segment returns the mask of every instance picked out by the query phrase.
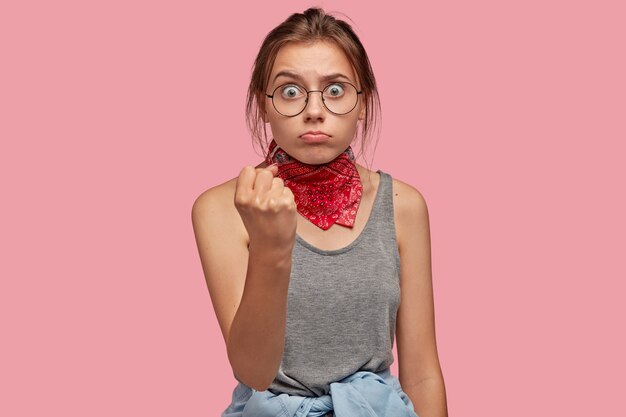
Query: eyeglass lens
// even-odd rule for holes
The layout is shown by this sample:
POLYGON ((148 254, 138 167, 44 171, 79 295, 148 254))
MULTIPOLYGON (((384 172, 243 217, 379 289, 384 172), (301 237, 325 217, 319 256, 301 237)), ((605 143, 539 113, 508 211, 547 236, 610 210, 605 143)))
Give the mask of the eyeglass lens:
MULTIPOLYGON (((330 112, 337 114, 346 114, 353 110, 357 103, 358 99, 358 93, 356 87, 348 83, 335 82, 326 86, 322 92, 323 103, 330 112)), ((311 91, 308 93, 306 89, 296 84, 287 84, 279 86, 275 89, 272 98, 274 106, 279 113, 286 116, 296 115, 303 111, 307 103, 308 94, 314 93, 317 91, 311 91)))

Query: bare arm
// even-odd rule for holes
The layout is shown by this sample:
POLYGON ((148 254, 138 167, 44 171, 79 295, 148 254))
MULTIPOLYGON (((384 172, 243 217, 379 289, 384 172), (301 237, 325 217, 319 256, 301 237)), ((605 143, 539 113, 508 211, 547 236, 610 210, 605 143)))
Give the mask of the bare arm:
POLYGON ((228 339, 227 346, 229 360, 237 377, 249 386, 259 391, 266 391, 278 371, 283 354, 286 322, 287 294, 291 269, 291 253, 280 253, 271 249, 251 247, 244 290, 239 307, 232 323, 228 339))
POLYGON ((402 388, 411 399, 419 417, 447 417, 447 402, 444 381, 438 357, 436 342, 431 263, 430 232, 428 210, 423 196, 414 188, 399 181, 394 181, 394 204, 397 208, 398 241, 401 259, 401 302, 397 319, 397 345, 399 364, 399 377, 402 388))
POLYGON ((239 380, 258 391, 266 390, 273 380, 278 370, 284 349, 287 297, 291 267, 291 253, 295 239, 296 213, 292 195, 288 189, 283 189, 280 178, 272 179, 271 170, 266 169, 263 175, 256 175, 262 170, 249 167, 243 170, 238 180, 236 193, 231 187, 220 186, 203 193, 195 202, 192 211, 193 227, 207 285, 226 345, 229 360, 235 374, 239 380), (235 205, 232 200, 235 192, 235 205))

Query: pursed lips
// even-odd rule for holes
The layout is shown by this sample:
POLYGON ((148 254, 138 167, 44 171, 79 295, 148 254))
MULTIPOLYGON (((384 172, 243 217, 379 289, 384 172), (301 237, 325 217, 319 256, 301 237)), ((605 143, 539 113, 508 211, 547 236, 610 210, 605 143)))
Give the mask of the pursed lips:
POLYGON ((300 136, 300 137, 304 142, 309 143, 318 143, 327 141, 330 137, 330 136, 325 133, 317 131, 310 131, 300 136))

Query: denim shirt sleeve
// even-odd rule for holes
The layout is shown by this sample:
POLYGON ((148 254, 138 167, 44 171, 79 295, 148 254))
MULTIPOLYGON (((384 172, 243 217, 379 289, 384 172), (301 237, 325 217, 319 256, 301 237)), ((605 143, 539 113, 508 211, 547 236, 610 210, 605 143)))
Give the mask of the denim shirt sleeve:
POLYGON ((309 397, 290 395, 283 393, 277 395, 269 391, 257 391, 241 383, 235 388, 231 405, 222 413, 222 417, 322 417, 330 411, 334 412, 335 417, 418 417, 407 394, 403 392, 398 380, 387 369, 377 373, 362 371, 357 372, 340 381, 330 384, 330 394, 317 397, 309 397))

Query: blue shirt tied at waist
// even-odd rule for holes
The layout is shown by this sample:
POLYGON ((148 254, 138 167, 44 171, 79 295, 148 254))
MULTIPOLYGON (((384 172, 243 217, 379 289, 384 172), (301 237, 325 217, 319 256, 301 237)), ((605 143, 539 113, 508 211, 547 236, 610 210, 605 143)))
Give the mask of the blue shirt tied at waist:
POLYGON ((330 411, 334 412, 335 417, 418 417, 414 410, 414 406, 406 393, 404 393, 397 378, 391 374, 389 368, 377 373, 365 371, 356 372, 340 381, 330 383, 330 394, 317 397, 309 397, 293 395, 282 393, 277 395, 267 391, 257 391, 241 383, 235 388, 231 405, 222 413, 220 417, 322 417, 330 411))

